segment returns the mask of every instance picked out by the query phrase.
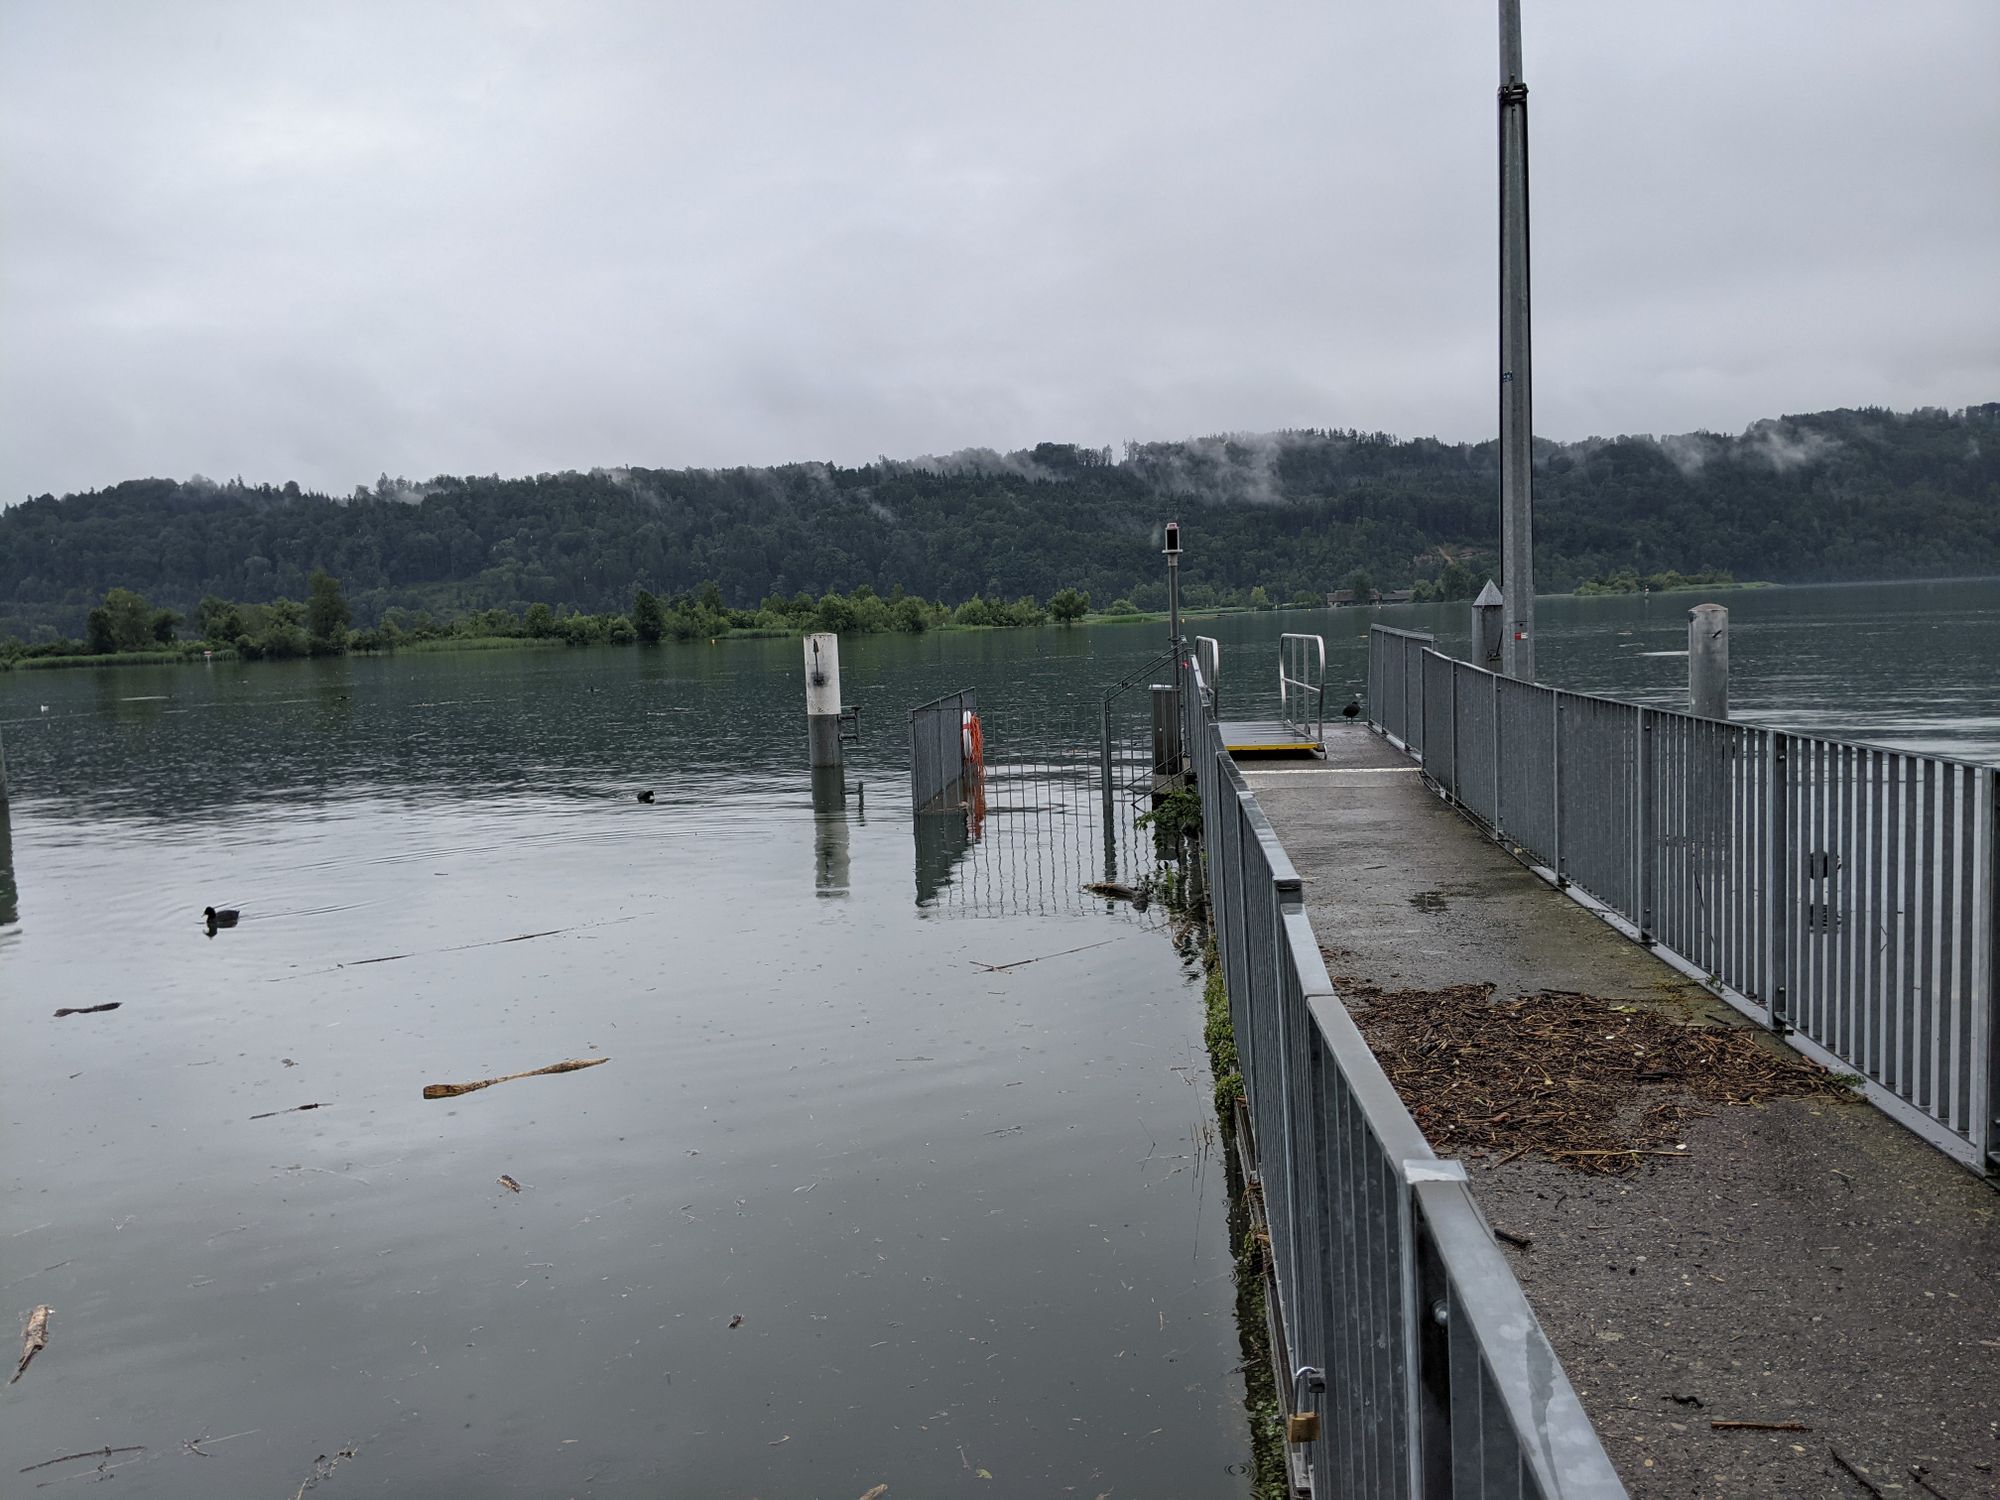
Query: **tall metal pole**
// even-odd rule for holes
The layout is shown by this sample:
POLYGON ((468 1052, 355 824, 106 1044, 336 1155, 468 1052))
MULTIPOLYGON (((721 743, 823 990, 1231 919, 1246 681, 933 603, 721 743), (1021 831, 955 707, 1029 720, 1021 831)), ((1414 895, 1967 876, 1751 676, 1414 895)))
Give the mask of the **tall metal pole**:
POLYGON ((1168 591, 1170 622, 1170 646, 1173 656, 1173 684, 1178 694, 1184 689, 1178 571, 1181 552, 1180 529, 1177 521, 1168 521, 1164 527, 1164 552, 1168 565, 1168 591))
POLYGON ((1519 0, 1500 0, 1501 78, 1499 91, 1500 377, 1501 558, 1506 609, 1502 646, 1502 671, 1509 677, 1532 682, 1535 678, 1532 543, 1533 508, 1527 87, 1522 81, 1522 53, 1519 0))

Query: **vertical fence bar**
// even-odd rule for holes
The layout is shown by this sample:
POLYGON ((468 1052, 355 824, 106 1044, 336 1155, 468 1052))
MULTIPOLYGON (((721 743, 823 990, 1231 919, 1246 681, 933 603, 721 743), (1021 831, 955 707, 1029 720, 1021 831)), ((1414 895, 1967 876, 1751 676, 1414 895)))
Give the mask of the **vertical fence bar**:
POLYGON ((1638 836, 1635 843, 1635 919, 1641 941, 1649 946, 1653 943, 1654 908, 1653 851, 1656 822, 1653 792, 1653 710, 1641 707, 1638 712, 1638 729, 1636 750, 1634 794, 1638 818, 1638 836))
POLYGON ((1551 846, 1548 852, 1549 867, 1555 875, 1559 889, 1568 887, 1567 861, 1563 846, 1567 789, 1565 775, 1565 737, 1566 693, 1550 692, 1550 705, 1552 747, 1551 768, 1551 846))
POLYGON ((1956 1084, 1953 1129, 1970 1139, 1978 1128, 1973 1097, 1974 1069, 1972 1061, 1976 1036, 1973 1015, 1986 1008, 1985 997, 1978 991, 1979 949, 1976 918, 1979 894, 1978 833, 1980 827, 1978 781, 1973 770, 1954 768, 1953 780, 1960 783, 1960 808, 1956 887, 1958 914, 1958 1002, 1955 1029, 1956 1084))
POLYGON ((1985 1031, 1977 1055, 1985 1064, 1975 1096, 1979 1169, 1989 1174, 2000 1168, 2000 768, 1983 773, 1986 792, 1986 833, 1985 890, 1980 906, 1985 922, 1985 963, 1982 988, 1985 1002, 1980 1016, 1985 1031))

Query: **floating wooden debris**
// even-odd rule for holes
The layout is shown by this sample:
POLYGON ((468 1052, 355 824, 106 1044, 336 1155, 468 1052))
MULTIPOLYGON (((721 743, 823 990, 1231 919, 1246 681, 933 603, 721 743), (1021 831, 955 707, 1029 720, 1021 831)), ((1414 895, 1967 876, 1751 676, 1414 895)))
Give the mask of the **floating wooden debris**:
POLYGON ((728 1328, 735 1328, 741 1326, 744 1321, 743 1315, 738 1314, 732 1316, 728 1324, 728 1328))
POLYGON ((1836 1077, 1802 1058, 1784 1055, 1751 1028, 1683 1024, 1665 1013, 1574 992, 1542 991, 1498 1002, 1490 984, 1464 984, 1437 990, 1389 990, 1349 977, 1335 986, 1354 1005, 1354 1019, 1427 1138, 1441 1155, 1488 1155, 1496 1166, 1530 1153, 1592 1174, 1631 1175, 1648 1158, 1686 1158, 1685 1125, 1723 1105, 1758 1104, 1785 1096, 1854 1097, 1836 1077))
POLYGON ((275 1117, 286 1113, 305 1112, 327 1107, 331 1107, 330 1103, 314 1102, 281 1110, 266 1112, 254 1115, 248 1118, 255 1120, 275 1117))
POLYGON ((115 1447, 108 1445, 102 1448, 64 1455, 23 1467, 17 1472, 26 1473, 54 1465, 88 1458, 97 1459, 109 1458, 118 1454, 145 1451, 144 1445, 134 1445, 115 1447))
POLYGON ((1139 893, 1135 888, 1117 882, 1105 881, 1085 883, 1081 888, 1084 892, 1111 900, 1134 901, 1138 899, 1139 893))
POLYGON ((122 1002, 106 1002, 94 1005, 81 1007, 64 1007, 54 1010, 54 1017, 59 1018, 74 1015, 84 1015, 112 1011, 121 1007, 122 1002))
POLYGON ((47 1305, 37 1305, 30 1314, 23 1332, 22 1349, 17 1369, 8 1383, 13 1384, 19 1380, 36 1353, 46 1347, 48 1326, 53 1309, 47 1305))
POLYGON ((303 1500, 303 1496, 310 1490, 316 1488, 321 1481, 331 1477, 340 1464, 356 1456, 359 1449, 355 1444, 337 1450, 333 1455, 321 1454, 315 1459, 312 1475, 303 1482, 294 1493, 292 1500, 303 1500))
POLYGON ((473 1082, 458 1084, 443 1083, 426 1085, 421 1093, 424 1099, 436 1099, 456 1097, 501 1083, 536 1076, 563 1073, 594 1067, 610 1061, 607 1056, 589 1059, 572 1059, 529 1070, 473 1082))
POLYGON ((498 1183, 514 1193, 520 1193, 522 1189, 521 1184, 508 1174, 503 1174, 497 1179, 498 1183))
POLYGON ((990 964, 975 960, 969 962, 987 972, 1000 973, 1037 962, 1078 953, 1125 940, 1120 938, 1111 938, 1054 953, 997 964, 990 964))

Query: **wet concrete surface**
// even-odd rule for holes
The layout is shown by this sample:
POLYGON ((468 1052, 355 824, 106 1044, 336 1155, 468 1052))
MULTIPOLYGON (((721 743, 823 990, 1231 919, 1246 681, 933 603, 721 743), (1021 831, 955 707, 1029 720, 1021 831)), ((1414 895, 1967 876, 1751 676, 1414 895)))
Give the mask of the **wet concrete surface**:
MULTIPOLYGON (((1990 1500, 2000 1495, 2000 1194, 1867 1104, 1795 1099, 1725 1110, 1688 1127, 1686 1158, 1656 1160, 1632 1179, 1604 1178, 1525 1158, 1494 1169, 1466 1163, 1488 1221, 1532 1243, 1504 1249, 1632 1496, 1897 1497, 1990 1500), (1713 1421, 1797 1423, 1809 1432, 1713 1428, 1713 1421)), ((1298 869, 1330 973, 1397 989, 1492 981, 1500 998, 1543 988, 1576 991, 1730 1025, 1741 1023, 1725 1004, 1530 874, 1427 788, 1409 760, 1365 730, 1332 731, 1325 765, 1247 761, 1242 769, 1298 869)))

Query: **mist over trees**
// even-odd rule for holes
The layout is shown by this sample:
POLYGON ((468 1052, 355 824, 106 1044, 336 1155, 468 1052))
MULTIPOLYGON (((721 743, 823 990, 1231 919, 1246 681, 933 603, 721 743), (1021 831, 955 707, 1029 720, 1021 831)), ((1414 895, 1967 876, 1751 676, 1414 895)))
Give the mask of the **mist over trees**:
MULTIPOLYGON (((1364 573, 1378 588, 1466 589, 1491 570, 1497 527, 1496 444, 1456 444, 1334 428, 1127 445, 1124 455, 1064 443, 845 467, 814 463, 722 470, 606 469, 515 478, 441 475, 420 483, 387 477, 338 499, 282 485, 139 479, 71 497, 40 496, 0 512, 0 635, 90 634, 128 650, 148 637, 166 643, 206 598, 256 604, 308 598, 304 619, 276 622, 310 641, 379 622, 388 610, 633 612, 647 633, 654 616, 635 604, 642 589, 664 599, 714 584, 713 610, 804 593, 901 590, 935 600, 1049 598, 1062 590, 1146 609, 1164 602, 1157 525, 1174 514, 1185 523, 1184 597, 1190 605, 1323 595, 1364 573), (152 602, 149 616, 105 596, 120 588, 152 602), (340 579, 340 601, 314 588, 315 572, 340 579)), ((1756 423, 1744 433, 1537 442, 1537 584, 1563 591, 1586 579, 1714 570, 1783 582, 2000 571, 2000 402, 1959 411, 1838 410, 1756 423)))

